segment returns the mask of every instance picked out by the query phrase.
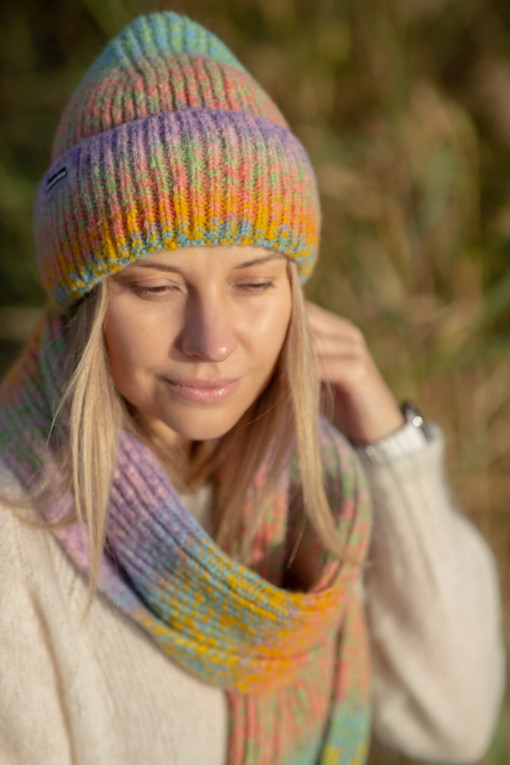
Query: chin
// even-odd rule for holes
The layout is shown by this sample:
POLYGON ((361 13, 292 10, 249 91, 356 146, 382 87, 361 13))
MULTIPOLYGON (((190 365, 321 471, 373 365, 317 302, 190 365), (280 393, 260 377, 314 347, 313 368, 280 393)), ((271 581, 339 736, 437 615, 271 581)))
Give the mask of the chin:
POLYGON ((215 440, 222 437, 232 429, 237 423, 242 415, 236 418, 213 418, 210 422, 208 417, 202 417, 199 415, 193 417, 189 417, 184 421, 167 420, 161 419, 160 422, 173 433, 184 439, 191 441, 204 441, 215 440))

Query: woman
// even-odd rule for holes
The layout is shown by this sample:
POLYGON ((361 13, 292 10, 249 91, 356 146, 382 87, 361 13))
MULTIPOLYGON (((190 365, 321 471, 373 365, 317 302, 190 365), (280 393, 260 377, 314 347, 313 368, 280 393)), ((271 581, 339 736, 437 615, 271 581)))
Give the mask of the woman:
POLYGON ((441 433, 407 408, 401 412, 376 369, 359 332, 346 321, 304 301, 301 288, 317 257, 319 214, 315 181, 306 154, 273 103, 219 40, 192 21, 169 12, 138 18, 113 40, 86 75, 63 116, 36 205, 35 236, 40 276, 51 302, 45 320, 0 388, 0 437, 2 461, 0 660, 0 758, 2 763, 244 763, 363 763, 372 726, 380 737, 410 755, 461 762, 477 758, 487 746, 501 695, 502 653, 496 577, 490 552, 473 528, 453 510, 443 478, 441 433), (319 418, 320 377, 332 393, 323 403, 330 420, 319 418))

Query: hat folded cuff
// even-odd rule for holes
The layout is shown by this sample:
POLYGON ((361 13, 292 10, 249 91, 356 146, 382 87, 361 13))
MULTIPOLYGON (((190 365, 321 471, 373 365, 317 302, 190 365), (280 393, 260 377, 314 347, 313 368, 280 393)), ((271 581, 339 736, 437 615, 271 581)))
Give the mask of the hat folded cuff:
POLYGON ((35 208, 35 232, 40 278, 47 293, 64 309, 91 290, 102 278, 149 254, 188 246, 257 245, 276 250, 296 261, 303 282, 311 271, 316 257, 319 234, 319 205, 314 175, 304 148, 288 130, 262 118, 235 111, 191 109, 160 113, 122 125, 82 141, 55 161, 42 181, 35 208))

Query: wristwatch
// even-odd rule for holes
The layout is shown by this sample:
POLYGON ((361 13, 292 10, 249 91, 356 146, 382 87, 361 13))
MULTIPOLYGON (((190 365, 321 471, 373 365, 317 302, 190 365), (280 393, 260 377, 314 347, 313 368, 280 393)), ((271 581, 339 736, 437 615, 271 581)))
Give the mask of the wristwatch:
POLYGON ((356 445, 356 450, 361 457, 366 459, 373 464, 386 464, 396 459, 420 450, 432 438, 430 427, 425 421, 421 414, 413 403, 405 401, 400 408, 405 420, 404 425, 396 431, 370 444, 356 445))

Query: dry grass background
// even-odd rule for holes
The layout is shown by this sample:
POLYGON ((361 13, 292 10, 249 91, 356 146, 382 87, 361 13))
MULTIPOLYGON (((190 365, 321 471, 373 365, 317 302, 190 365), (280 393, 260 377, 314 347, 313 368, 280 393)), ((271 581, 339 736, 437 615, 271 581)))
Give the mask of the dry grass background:
MULTIPOLYGON (((379 364, 399 399, 413 398, 430 418, 442 424, 447 437, 449 474, 460 506, 490 541, 500 568, 507 632, 510 636, 510 423, 510 273, 507 267, 510 244, 510 5, 504 0, 350 0, 198 0, 143 3, 130 0, 56 0, 49 10, 35 0, 2 4, 0 13, 3 42, 0 55, 0 367, 5 369, 30 331, 43 303, 34 274, 30 219, 37 184, 48 163, 50 142, 61 110, 84 70, 107 40, 137 13, 165 7, 183 11, 217 32, 273 96, 308 149, 317 170, 324 212, 322 257, 309 289, 310 297, 352 319, 363 328, 379 364)), ((485 765, 506 765, 510 760, 508 702, 485 765)), ((371 764, 411 762, 374 745, 371 764)))

